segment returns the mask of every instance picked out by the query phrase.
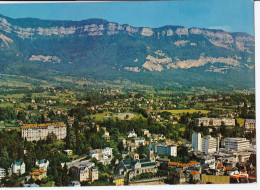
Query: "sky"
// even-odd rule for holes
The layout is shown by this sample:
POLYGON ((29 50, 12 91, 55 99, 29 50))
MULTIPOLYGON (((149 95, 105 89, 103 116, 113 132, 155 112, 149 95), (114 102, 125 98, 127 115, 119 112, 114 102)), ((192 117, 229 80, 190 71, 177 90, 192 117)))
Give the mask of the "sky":
POLYGON ((246 32, 254 36, 254 13, 253 0, 179 0, 177 1, 168 1, 118 2, 98 2, 76 3, 46 3, 6 4, 0 4, 0 14, 14 18, 25 18, 29 17, 45 19, 60 20, 83 20, 91 18, 100 18, 105 19, 111 22, 116 22, 120 24, 127 24, 138 27, 142 26, 151 27, 159 27, 167 25, 181 25, 189 28, 194 27, 218 29, 222 29, 229 32, 246 32))

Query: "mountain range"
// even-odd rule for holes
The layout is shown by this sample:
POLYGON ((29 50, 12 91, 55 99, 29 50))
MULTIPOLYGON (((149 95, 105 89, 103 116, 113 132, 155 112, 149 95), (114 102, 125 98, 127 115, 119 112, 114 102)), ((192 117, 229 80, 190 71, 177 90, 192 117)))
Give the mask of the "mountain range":
POLYGON ((80 21, 67 21, 45 20, 33 18, 27 18, 15 19, 0 15, 0 72, 2 81, 8 76, 18 76, 32 85, 52 84, 59 85, 76 85, 101 83, 134 86, 145 85, 155 87, 169 87, 179 89, 205 88, 225 91, 232 90, 254 90, 255 69, 254 60, 254 37, 246 33, 237 32, 231 33, 223 30, 200 28, 188 28, 181 26, 170 25, 156 28, 142 27, 134 27, 127 24, 120 24, 102 19, 91 19, 80 21), (68 80, 72 78, 76 80, 68 80))

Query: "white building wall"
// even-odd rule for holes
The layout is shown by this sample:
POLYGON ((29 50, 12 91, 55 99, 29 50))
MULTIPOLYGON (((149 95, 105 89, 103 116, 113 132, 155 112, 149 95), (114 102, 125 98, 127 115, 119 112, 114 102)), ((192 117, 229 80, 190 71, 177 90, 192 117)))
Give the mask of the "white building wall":
POLYGON ((202 141, 201 134, 199 133, 193 133, 192 136, 192 146, 194 149, 194 150, 198 151, 202 151, 202 141))

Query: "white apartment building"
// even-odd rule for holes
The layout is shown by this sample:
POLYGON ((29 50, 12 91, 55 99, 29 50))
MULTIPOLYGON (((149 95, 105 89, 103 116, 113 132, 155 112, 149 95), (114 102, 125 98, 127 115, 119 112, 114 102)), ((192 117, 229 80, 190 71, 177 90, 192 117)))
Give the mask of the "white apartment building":
POLYGON ((206 137, 202 139, 202 152, 205 152, 207 154, 217 152, 219 149, 219 138, 214 138, 210 136, 212 135, 207 135, 206 137))
POLYGON ((166 143, 162 143, 157 145, 152 145, 155 152, 156 153, 160 154, 167 155, 175 157, 177 157, 177 145, 167 145, 166 143))
POLYGON ((250 145, 249 140, 248 140, 245 138, 230 138, 228 137, 224 139, 225 147, 226 150, 229 150, 242 151, 246 150, 250 148, 250 145))
POLYGON ((220 151, 219 150, 219 139, 218 137, 216 138, 211 137, 211 135, 207 135, 207 136, 203 138, 201 137, 201 133, 193 133, 192 136, 192 146, 194 150, 203 152, 207 154, 208 154, 220 151))
POLYGON ((65 138, 67 134, 67 130, 66 125, 62 122, 58 122, 60 123, 53 123, 35 124, 26 124, 21 127, 21 136, 28 141, 36 141, 43 140, 47 138, 48 134, 55 134, 57 137, 57 139, 63 139, 65 138))
POLYGON ((193 133, 192 136, 192 148, 197 151, 202 151, 202 142, 201 133, 193 133))
POLYGON ((202 123, 203 125, 203 126, 207 127, 208 126, 221 126, 223 122, 225 124, 223 125, 230 126, 235 126, 235 119, 225 118, 211 118, 204 117, 200 118, 196 118, 195 121, 195 122, 199 127, 202 123))

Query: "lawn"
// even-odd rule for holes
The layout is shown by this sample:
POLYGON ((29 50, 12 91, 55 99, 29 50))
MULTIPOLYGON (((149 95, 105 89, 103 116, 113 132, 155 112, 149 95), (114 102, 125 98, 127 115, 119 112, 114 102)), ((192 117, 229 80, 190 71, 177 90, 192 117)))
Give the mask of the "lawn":
POLYGON ((174 114, 187 113, 191 113, 191 114, 195 112, 200 112, 205 114, 211 112, 208 110, 203 110, 189 109, 185 109, 181 110, 160 110, 156 112, 162 112, 166 111, 171 113, 174 114))
POLYGON ((104 112, 102 113, 98 113, 90 116, 93 120, 95 118, 96 121, 103 121, 105 119, 110 119, 108 118, 115 119, 115 117, 111 116, 114 114, 111 112, 104 112), (112 115, 110 116, 105 117, 106 114, 112 115))

